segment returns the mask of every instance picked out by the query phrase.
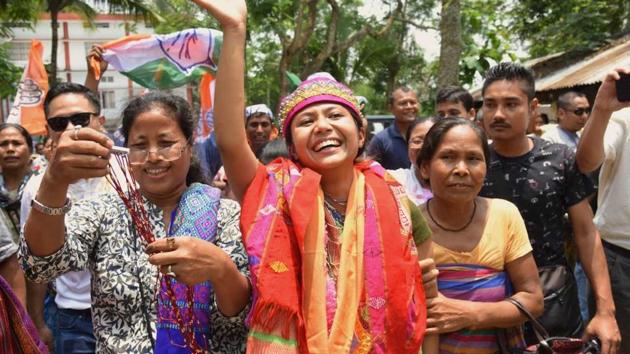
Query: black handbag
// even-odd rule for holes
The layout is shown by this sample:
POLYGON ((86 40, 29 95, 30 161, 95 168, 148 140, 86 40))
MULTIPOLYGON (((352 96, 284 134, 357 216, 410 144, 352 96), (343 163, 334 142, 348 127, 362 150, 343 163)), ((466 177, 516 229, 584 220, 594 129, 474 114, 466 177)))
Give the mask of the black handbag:
POLYGON ((542 286, 544 301, 544 314, 537 319, 552 337, 572 337, 574 338, 582 336, 583 324, 579 304, 577 285, 574 275, 567 266, 561 265, 556 266, 547 266, 539 268, 539 274, 542 286))
POLYGON ((513 298, 507 298, 506 300, 515 305, 528 319, 537 338, 537 343, 526 348, 508 348, 506 345, 507 341, 505 340, 504 331, 499 331, 498 337, 498 341, 501 354, 600 354, 600 346, 597 340, 590 340, 586 342, 578 338, 562 337, 550 336, 543 325, 537 320, 533 316, 519 301, 513 298))

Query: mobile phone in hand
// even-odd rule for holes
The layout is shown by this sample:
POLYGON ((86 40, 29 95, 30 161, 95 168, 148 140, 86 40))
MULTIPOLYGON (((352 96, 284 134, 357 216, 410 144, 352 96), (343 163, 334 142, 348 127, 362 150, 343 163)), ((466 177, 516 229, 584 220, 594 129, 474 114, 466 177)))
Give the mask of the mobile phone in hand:
POLYGON ((621 102, 630 102, 630 74, 620 73, 620 79, 616 81, 617 99, 621 102))

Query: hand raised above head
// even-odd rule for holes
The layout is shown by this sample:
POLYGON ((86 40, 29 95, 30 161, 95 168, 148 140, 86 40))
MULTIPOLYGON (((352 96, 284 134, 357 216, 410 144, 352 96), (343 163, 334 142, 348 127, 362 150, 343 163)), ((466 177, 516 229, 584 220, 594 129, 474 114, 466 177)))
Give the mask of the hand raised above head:
POLYGON ((206 10, 219 21, 224 30, 235 28, 244 28, 247 18, 247 8, 244 0, 192 0, 206 10))
POLYGON ((626 67, 624 68, 619 68, 607 74, 599 88, 595 100, 594 107, 607 111, 612 112, 619 110, 625 107, 630 107, 630 102, 620 102, 617 97, 616 81, 620 79, 620 74, 630 74, 630 67, 626 67))
POLYGON ((46 173, 54 182, 68 185, 85 178, 101 177, 107 175, 110 151, 113 146, 113 142, 104 134, 93 129, 89 128, 74 127, 67 130, 62 134, 51 158, 50 165, 46 173))
POLYGON ((102 46, 97 44, 93 44, 90 49, 86 57, 87 65, 89 72, 93 71, 93 67, 89 64, 92 58, 97 61, 100 69, 101 74, 107 70, 108 66, 108 62, 103 59, 102 55, 104 50, 102 46))

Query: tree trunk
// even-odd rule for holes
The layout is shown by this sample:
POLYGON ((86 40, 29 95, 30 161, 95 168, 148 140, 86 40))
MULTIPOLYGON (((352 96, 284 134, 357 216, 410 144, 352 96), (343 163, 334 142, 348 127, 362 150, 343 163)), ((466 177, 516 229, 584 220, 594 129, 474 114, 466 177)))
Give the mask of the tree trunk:
POLYGON ((58 20, 58 16, 59 10, 52 6, 50 8, 51 21, 52 33, 51 61, 50 70, 50 77, 49 81, 53 84, 57 82, 57 62, 58 40, 58 29, 59 25, 58 20))
POLYGON ((441 18, 440 25, 440 33, 441 37, 438 80, 438 89, 450 85, 459 85, 459 63, 462 51, 461 32, 461 23, 460 0, 442 0, 441 18))
MULTIPOLYGON (((305 77, 321 69, 326 60, 333 56, 346 51, 365 37, 370 36, 376 38, 384 36, 391 29, 395 19, 399 17, 402 7, 402 1, 398 0, 396 9, 390 13, 385 22, 378 30, 372 27, 372 24, 367 24, 349 35, 341 41, 338 37, 338 26, 343 17, 337 0, 325 0, 331 10, 331 17, 326 26, 326 43, 317 55, 310 55, 307 60, 303 62, 299 72, 301 77, 305 77)), ((282 57, 279 64, 280 82, 280 96, 287 94, 286 71, 291 69, 294 59, 301 56, 307 57, 305 51, 311 38, 314 33, 317 16, 322 15, 317 12, 317 0, 304 0, 303 4, 298 11, 293 38, 288 40, 279 34, 283 47, 282 57)))

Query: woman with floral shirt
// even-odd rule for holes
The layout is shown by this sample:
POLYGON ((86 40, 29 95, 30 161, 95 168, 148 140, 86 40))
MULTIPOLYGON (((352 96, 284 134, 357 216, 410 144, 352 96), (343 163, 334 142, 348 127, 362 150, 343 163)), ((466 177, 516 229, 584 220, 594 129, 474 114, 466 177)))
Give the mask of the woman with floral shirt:
MULTIPOLYGON (((81 178, 105 176, 108 172, 107 157, 113 144, 105 135, 88 128, 69 129, 61 136, 56 152, 45 174, 24 229, 24 237, 20 247, 26 276, 41 283, 71 270, 89 269, 92 274, 92 313, 98 353, 190 353, 190 345, 180 326, 192 313, 193 341, 206 352, 227 353, 243 352, 246 332, 243 321, 250 295, 246 256, 240 239, 238 203, 220 199, 220 191, 200 183, 198 168, 192 162, 192 143, 193 119, 189 104, 177 96, 156 92, 132 100, 123 112, 123 134, 130 151, 128 156, 132 173, 137 181, 156 241, 147 246, 138 233, 129 212, 119 197, 113 194, 79 202, 64 216, 70 205, 65 202, 68 185, 81 178), (156 285, 158 269, 150 264, 159 265, 159 270, 167 275, 160 283, 164 291, 164 281, 171 281, 175 298, 165 296, 156 285), (194 285, 193 310, 189 311, 185 285, 194 285), (177 304, 185 320, 177 321, 173 301, 177 304)), ((56 108, 54 99, 50 104, 52 113, 56 108)), ((65 117, 77 112, 61 112, 65 117)))

